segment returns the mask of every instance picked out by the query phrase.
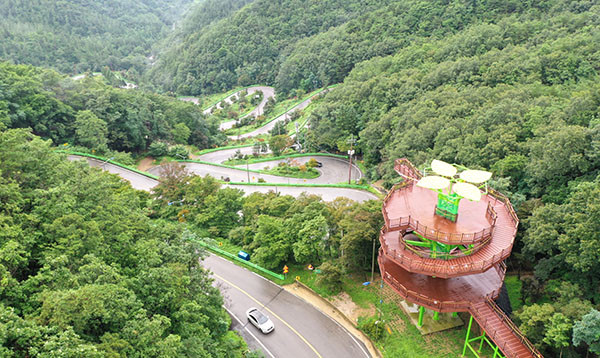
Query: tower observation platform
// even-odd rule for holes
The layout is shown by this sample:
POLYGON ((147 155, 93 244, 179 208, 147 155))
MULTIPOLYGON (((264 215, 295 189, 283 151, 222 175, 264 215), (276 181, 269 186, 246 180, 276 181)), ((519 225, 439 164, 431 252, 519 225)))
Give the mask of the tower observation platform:
POLYGON ((519 222, 518 218, 508 198, 482 184, 491 176, 489 172, 466 170, 457 175, 457 169, 444 162, 436 161, 432 163, 433 172, 442 175, 425 177, 405 158, 396 160, 395 169, 404 179, 402 183, 395 185, 384 199, 382 211, 385 223, 380 233, 379 267, 384 281, 407 301, 420 306, 418 325, 422 325, 423 312, 426 308, 434 311, 434 320, 439 312, 469 312, 471 316, 463 353, 468 349, 478 357, 484 340, 494 349, 494 357, 543 357, 494 302, 500 293, 506 271, 505 259, 510 255, 519 222), (482 336, 469 338, 473 319, 477 322, 484 332, 482 336), (472 341, 480 344, 478 352, 471 346, 472 341))

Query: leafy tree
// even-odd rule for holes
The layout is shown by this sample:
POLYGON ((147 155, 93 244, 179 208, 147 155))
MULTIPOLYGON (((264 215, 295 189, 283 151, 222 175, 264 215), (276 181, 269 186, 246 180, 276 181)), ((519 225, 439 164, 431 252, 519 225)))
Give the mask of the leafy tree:
POLYGON ((317 262, 322 257, 324 249, 324 242, 327 238, 328 234, 328 228, 326 220, 321 214, 304 222, 302 228, 298 233, 299 240, 292 245, 295 260, 302 263, 311 262, 317 262))
POLYGON ((257 222, 257 227, 256 232, 252 246, 254 249, 253 260, 263 267, 270 269, 274 269, 279 267, 286 262, 292 253, 292 243, 288 240, 283 220, 279 218, 271 217, 264 215, 259 215, 257 222))
POLYGON ((174 142, 178 144, 186 144, 191 134, 191 130, 187 127, 185 123, 176 123, 171 132, 174 142))
POLYGON ((167 155, 169 150, 168 148, 168 144, 164 142, 154 142, 149 146, 148 155, 157 158, 167 155))
MULTIPOLYGON (((228 332, 230 320, 222 307, 222 298, 199 262, 203 252, 194 240, 194 236, 181 225, 168 220, 149 218, 151 203, 159 208, 172 197, 182 197, 184 193, 163 183, 157 190, 165 195, 152 203, 146 194, 138 192, 115 176, 90 168, 86 161, 71 162, 51 149, 49 141, 44 141, 24 129, 0 131, 0 197, 4 204, 0 210, 0 219, 3 229, 0 233, 0 355, 11 357, 39 356, 43 357, 110 356, 147 357, 200 356, 241 357, 246 349, 245 342, 228 332)), ((164 182, 188 181, 185 176, 177 176, 177 167, 173 167, 173 174, 164 182)))
POLYGON ((288 136, 286 135, 274 135, 276 136, 272 136, 269 140, 269 147, 274 154, 275 156, 279 156, 284 150, 292 144, 292 142, 288 136))
POLYGON ((575 322, 573 329, 573 344, 576 346, 580 346, 582 342, 587 344, 591 353, 600 354, 600 312, 592 308, 586 315, 584 315, 580 321, 575 322))
POLYGON ((86 147, 100 151, 105 151, 107 148, 107 137, 108 131, 106 122, 98 118, 93 112, 87 110, 78 112, 75 119, 75 133, 77 137, 77 142, 86 147))
POLYGON ((168 149, 168 155, 177 159, 188 159, 189 155, 189 152, 185 146, 181 145, 176 145, 168 149))
POLYGON ((341 266, 338 262, 332 261, 327 261, 318 267, 322 271, 317 278, 318 282, 326 286, 336 293, 341 290, 343 283, 343 276, 344 272, 341 266))

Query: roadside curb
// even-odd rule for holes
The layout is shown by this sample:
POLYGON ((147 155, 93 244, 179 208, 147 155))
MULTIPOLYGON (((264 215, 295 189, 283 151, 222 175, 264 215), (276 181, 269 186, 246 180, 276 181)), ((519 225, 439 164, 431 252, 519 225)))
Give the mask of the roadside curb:
POLYGON ((333 315, 326 311, 312 304, 311 305, 339 324, 351 333, 364 344, 367 350, 368 350, 372 357, 383 358, 381 353, 370 338, 356 326, 354 322, 329 301, 318 294, 309 287, 301 282, 297 280, 292 284, 281 286, 287 291, 302 299, 302 296, 297 295, 293 290, 300 288, 317 300, 324 304, 327 308, 332 310, 335 314, 333 315), (340 316, 344 322, 338 321, 340 316))

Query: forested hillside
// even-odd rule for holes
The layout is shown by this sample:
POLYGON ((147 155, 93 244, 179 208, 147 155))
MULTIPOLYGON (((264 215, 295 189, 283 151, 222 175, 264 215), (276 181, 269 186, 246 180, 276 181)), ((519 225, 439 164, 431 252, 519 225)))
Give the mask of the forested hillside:
POLYGON ((15 63, 24 63, 53 68, 65 73, 78 74, 89 70, 98 71, 106 65, 113 70, 130 70, 140 73, 144 71, 151 47, 158 40, 164 37, 192 0, 110 0, 104 1, 82 0, 57 1, 51 0, 7 0, 0 2, 0 32, 2 40, 0 44, 0 60, 9 60, 15 63))
POLYGON ((136 191, 118 177, 91 168, 84 162, 74 163, 67 161, 64 155, 53 153, 49 141, 44 141, 25 130, 0 130, 0 224, 0 357, 246 357, 247 347, 240 337, 229 330, 230 318, 222 307, 223 299, 198 261, 202 249, 189 240, 195 236, 179 223, 149 218, 149 194, 136 191))
MULTIPOLYGON (((190 31, 185 33, 181 43, 176 42, 163 53, 159 54, 158 60, 149 73, 150 79, 159 88, 184 94, 195 94, 217 92, 229 89, 237 84, 246 85, 257 83, 272 84, 277 74, 278 57, 285 48, 301 38, 314 35, 344 23, 360 14, 374 10, 392 1, 338 0, 316 1, 289 0, 283 1, 256 0, 227 17, 204 28, 198 30, 190 23, 197 17, 190 17, 182 26, 190 31)), ((220 13, 217 6, 216 10, 208 9, 218 17, 220 13)))
POLYGON ((339 87, 325 98, 324 102, 313 114, 312 138, 317 146, 333 149, 352 134, 359 137, 359 147, 372 170, 372 178, 393 177, 392 159, 406 155, 417 163, 424 163, 431 158, 494 169, 497 175, 511 178, 514 191, 530 197, 546 195, 555 202, 564 199, 564 185, 570 180, 589 174, 592 179, 599 163, 593 139, 597 136, 600 98, 598 94, 598 79, 600 44, 598 40, 599 6, 575 7, 558 2, 549 13, 530 12, 507 17, 495 24, 490 23, 473 25, 454 35, 441 39, 412 44, 394 55, 364 62, 357 66, 339 87))
POLYGON ((101 78, 87 77, 80 81, 73 81, 53 71, 25 65, 14 65, 0 62, 0 123, 4 122, 8 128, 32 128, 34 134, 50 139, 57 145, 66 143, 82 146, 101 154, 109 150, 123 151, 136 153, 146 150, 152 143, 161 141, 176 144, 193 144, 200 148, 211 147, 221 141, 224 136, 218 133, 217 127, 206 122, 199 106, 177 100, 173 98, 140 91, 132 91, 113 88, 103 83, 101 78))
POLYGON ((311 115, 311 130, 308 136, 313 147, 331 150, 344 150, 351 135, 359 138, 358 146, 372 179, 384 178, 387 186, 400 179, 393 169, 394 158, 406 157, 421 166, 435 159, 494 171, 492 186, 508 194, 518 210, 521 223, 513 255, 509 262, 511 269, 525 273, 522 292, 526 305, 513 316, 525 334, 548 356, 585 356, 587 346, 599 341, 582 332, 599 323, 595 315, 600 304, 600 253, 595 249, 600 243, 600 207, 598 203, 600 183, 600 77, 600 7, 593 2, 549 1, 540 4, 544 6, 510 14, 496 21, 474 23, 442 38, 433 37, 414 40, 391 56, 379 57, 358 64, 335 90, 328 94, 311 115))
POLYGON ((316 2, 285 1, 280 3, 257 1, 237 12, 232 11, 246 2, 232 0, 227 12, 222 7, 206 3, 196 8, 182 25, 178 41, 168 41, 150 75, 155 84, 165 89, 185 94, 195 94, 225 90, 237 84, 263 83, 275 85, 280 95, 287 95, 291 90, 299 88, 308 91, 341 81, 356 64, 374 57, 389 55, 414 42, 434 36, 438 38, 461 30, 473 22, 496 21, 509 14, 527 11, 542 11, 548 6, 545 2, 487 1, 469 3, 441 1, 426 2, 415 0, 387 0, 376 3, 345 1, 342 6, 335 0, 316 2), (209 28, 205 29, 209 16, 216 19, 225 18, 209 28))

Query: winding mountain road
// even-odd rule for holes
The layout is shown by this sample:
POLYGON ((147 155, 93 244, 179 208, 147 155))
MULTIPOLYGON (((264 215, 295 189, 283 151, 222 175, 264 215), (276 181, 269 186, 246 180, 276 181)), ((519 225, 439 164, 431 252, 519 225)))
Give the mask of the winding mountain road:
MULTIPOLYGON (((220 257, 211 254, 203 262, 204 267, 212 271, 215 286, 219 288, 225 299, 225 308, 232 317, 232 327, 238 331, 252 349, 261 350, 266 357, 315 357, 319 358, 356 357, 372 357, 364 345, 339 324, 305 301, 267 280, 220 257), (276 327, 275 331, 265 336, 247 322, 245 311, 252 306, 258 307, 274 321, 276 327)), ((233 181, 245 181, 250 174, 251 182, 262 178, 268 184, 264 185, 228 185, 240 189, 246 193, 275 191, 285 195, 298 196, 305 192, 322 196, 323 200, 330 201, 342 196, 359 202, 378 198, 367 191, 345 188, 279 186, 288 183, 300 183, 325 184, 338 183, 347 180, 349 163, 345 160, 327 156, 313 156, 324 165, 318 169, 322 174, 316 179, 298 179, 248 172, 244 169, 226 168, 213 165, 187 162, 183 163, 189 171, 199 175, 211 175, 217 178, 228 177, 233 181)), ((86 160, 90 165, 111 172, 130 182, 133 187, 140 190, 149 191, 158 184, 158 180, 111 163, 92 158, 68 154, 68 160, 86 160)), ((221 163, 229 158, 238 149, 229 149, 200 155, 197 159, 213 163, 221 163)), ((285 160, 283 159, 249 165, 252 169, 262 169, 266 166, 272 167, 285 160)), ((357 166, 351 168, 353 178, 358 179, 363 175, 357 166)), ((161 173, 161 167, 155 167, 149 171, 159 177, 161 173)), ((311 157, 301 157, 292 159, 302 163, 308 161, 311 157)), ((294 109, 303 108, 311 101, 306 100, 294 109)), ((252 147, 239 148, 244 153, 251 153, 252 147)), ((256 136, 256 131, 248 134, 256 136)))
POLYGON ((203 261, 204 266, 212 271, 215 279, 215 286, 219 288, 225 298, 225 306, 242 335, 253 349, 261 349, 267 357, 350 357, 354 358, 371 357, 363 343, 359 341, 350 333, 340 325, 305 301, 262 277, 240 267, 232 264, 228 261, 215 255, 211 255, 203 261), (246 310, 251 307, 256 307, 271 318, 275 325, 275 331, 267 335, 262 334, 258 329, 248 323, 245 314, 246 310))
MULTIPOLYGON (((273 87, 263 86, 255 86, 247 88, 248 94, 251 94, 260 91, 263 93, 263 97, 261 101, 258 106, 246 115, 239 118, 239 119, 221 123, 219 129, 222 131, 232 128, 237 121, 246 117, 251 116, 256 117, 264 113, 264 108, 269 98, 276 96, 273 87)), ((228 103, 232 103, 232 97, 240 92, 237 92, 230 96, 225 99, 228 103)), ((212 107, 204 111, 205 114, 210 112, 212 109, 212 107)), ((216 108, 220 108, 218 103, 216 108)))

